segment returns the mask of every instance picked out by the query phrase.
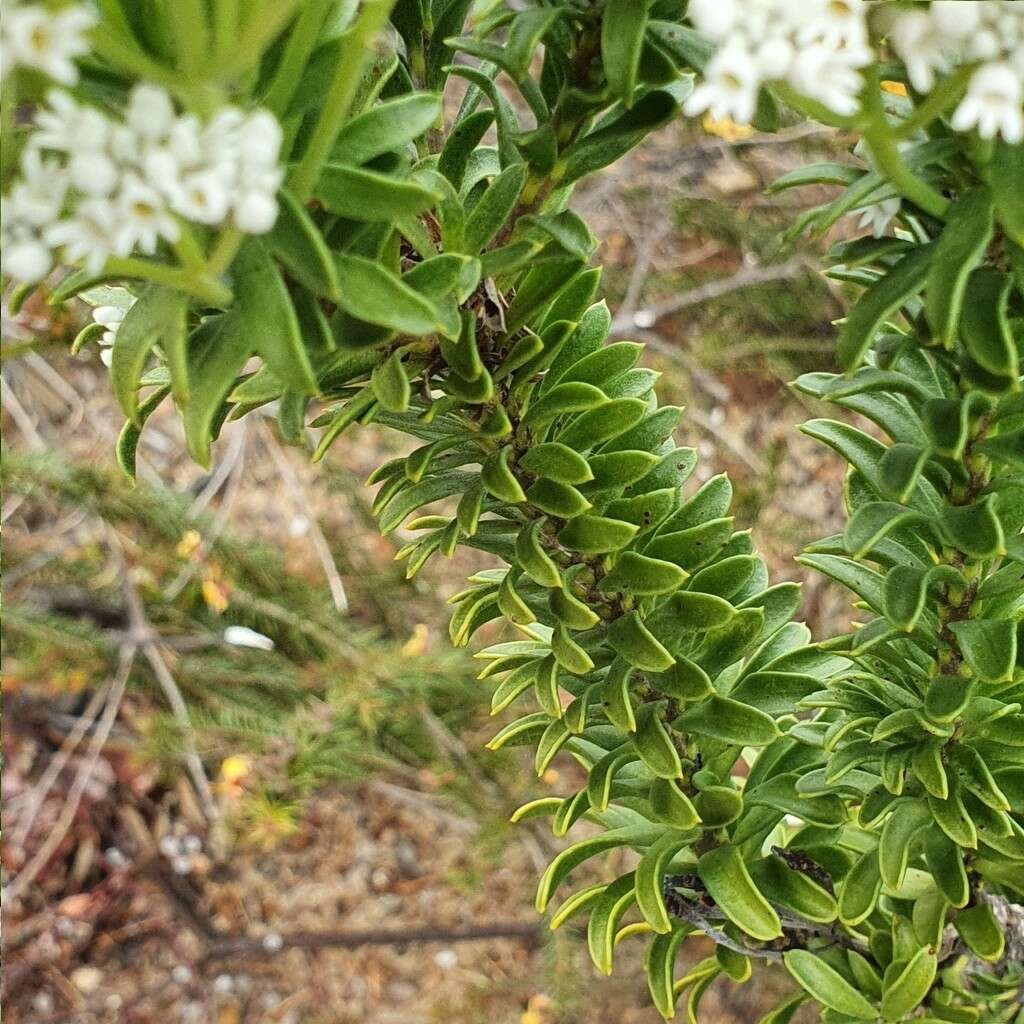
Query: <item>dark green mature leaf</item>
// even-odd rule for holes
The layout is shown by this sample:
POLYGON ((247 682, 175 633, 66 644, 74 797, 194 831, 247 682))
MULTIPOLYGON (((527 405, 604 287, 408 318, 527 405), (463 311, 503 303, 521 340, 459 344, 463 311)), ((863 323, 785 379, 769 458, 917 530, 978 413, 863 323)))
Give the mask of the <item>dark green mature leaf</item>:
POLYGON ((216 419, 227 396, 234 386, 236 377, 253 351, 252 340, 248 332, 242 329, 240 312, 234 310, 203 323, 190 337, 188 351, 188 372, 191 383, 190 396, 182 413, 187 448, 192 458, 202 466, 209 467, 209 448, 216 419))
POLYGON ((379 263, 360 257, 339 253, 334 255, 338 271, 340 290, 339 306, 352 316, 369 323, 418 336, 444 330, 441 314, 436 306, 379 263))
POLYGON ((650 0, 606 0, 601 26, 601 54, 604 71, 612 91, 628 108, 632 105, 633 95, 636 86, 638 69, 645 36, 650 0))
POLYGON ((964 192, 950 207, 946 223, 935 249, 928 275, 925 299, 925 312, 929 323, 938 338, 947 348, 952 347, 956 339, 969 276, 981 257, 992 235, 993 227, 992 196, 987 188, 977 187, 964 192))
POLYGON ((484 248, 497 234, 504 225, 515 206, 527 178, 528 168, 525 163, 517 163, 505 168, 488 186, 467 217, 464 232, 464 243, 467 251, 475 254, 484 248))
POLYGON ((346 122, 339 133, 332 150, 332 161, 352 166, 364 164, 381 154, 400 149, 424 134, 437 120, 441 111, 440 97, 431 93, 421 92, 385 101, 346 122))
POLYGON ((1015 344, 1008 316, 1008 303, 1013 278, 993 267, 982 267, 971 274, 968 280, 965 300, 960 322, 960 336, 970 356, 986 370, 994 374, 1017 378, 1020 373, 1020 355, 1015 344))
POLYGON ((270 252, 280 261, 291 276, 317 296, 336 302, 339 296, 339 286, 336 266, 326 242, 307 211, 285 188, 279 194, 280 212, 272 230, 267 237, 270 252))
POLYGON ((118 329, 112 349, 110 372, 114 394, 128 419, 141 427, 137 403, 137 394, 146 360, 155 345, 160 342, 164 347, 177 400, 182 402, 188 395, 188 375, 185 363, 187 296, 183 293, 150 284, 128 310, 118 329))
POLYGON ((974 673, 984 682, 1004 682, 1012 678, 1017 656, 1017 632, 1016 623, 1006 620, 976 619, 950 623, 950 628, 956 637, 965 659, 974 673))
POLYGON ((769 941, 782 935, 781 925, 777 914, 753 882, 740 852, 735 846, 723 845, 702 855, 697 863, 697 872, 712 898, 732 923, 755 939, 769 941))
POLYGON ((935 245, 924 245, 916 248, 905 256, 883 277, 869 287, 850 311, 840 333, 838 344, 838 356, 841 366, 848 372, 857 367, 884 321, 890 317, 909 299, 915 296, 924 285, 935 257, 935 245))
POLYGON ((380 221, 393 223, 403 218, 415 216, 431 208, 442 198, 440 194, 412 181, 404 181, 393 176, 374 171, 337 164, 330 164, 325 167, 317 184, 315 194, 327 209, 336 215, 357 221, 380 221))
POLYGON ((879 1010, 821 958, 808 950, 797 949, 784 953, 783 958, 786 968, 796 981, 818 1002, 845 1017, 860 1020, 876 1020, 879 1010))
POLYGON ((250 238, 243 245, 232 267, 241 329, 249 335, 252 348, 263 357, 275 376, 288 387, 305 394, 317 392, 317 382, 301 332, 297 316, 284 282, 266 248, 258 238, 250 238))
POLYGON ((1024 209, 1019 199, 1024 193, 1024 147, 1001 141, 997 141, 991 167, 991 183, 997 218, 1009 237, 1019 246, 1024 246, 1024 209))
POLYGON ((768 714, 729 698, 720 696, 716 694, 686 711, 676 719, 675 726, 700 736, 706 736, 726 743, 750 746, 764 746, 778 737, 779 731, 773 720, 768 714))

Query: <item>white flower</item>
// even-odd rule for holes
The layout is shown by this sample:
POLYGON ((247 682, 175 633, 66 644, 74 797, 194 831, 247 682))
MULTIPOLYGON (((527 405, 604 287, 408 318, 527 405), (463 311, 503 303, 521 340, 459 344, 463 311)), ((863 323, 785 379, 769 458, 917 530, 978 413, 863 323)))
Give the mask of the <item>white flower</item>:
POLYGON ((162 139, 170 132, 174 124, 175 114, 173 104, 169 96, 164 90, 152 85, 142 84, 134 87, 130 95, 126 116, 126 124, 141 139, 151 141, 162 139))
POLYGON ((704 35, 714 41, 723 41, 729 37, 736 27, 740 17, 740 6, 736 0, 691 0, 688 9, 689 17, 704 35))
POLYGON ((47 225, 58 216, 64 204, 67 186, 67 176, 57 160, 43 157, 39 150, 29 147, 22 155, 20 167, 22 178, 13 186, 4 216, 39 227, 47 225))
POLYGON ((4 241, 2 249, 2 258, 3 272, 14 280, 26 283, 32 283, 40 280, 48 274, 53 264, 52 251, 36 236, 26 236, 17 241, 4 241))
POLYGON ((885 234, 893 220, 899 212, 901 203, 899 197, 893 197, 870 205, 864 208, 858 221, 858 228, 870 228, 874 237, 881 237, 885 234))
POLYGON ((172 204, 173 208, 186 219, 205 224, 220 224, 228 215, 230 204, 230 197, 221 176, 214 170, 202 170, 186 176, 177 189, 172 204))
POLYGON ((64 85, 74 85, 78 80, 78 71, 73 61, 89 50, 85 35, 95 22, 95 14, 86 7, 76 5, 54 12, 41 5, 31 5, 4 11, 5 23, 4 28, 6 61, 38 70, 64 85))
POLYGON ((243 164, 257 164, 264 167, 276 165, 283 136, 282 129, 276 118, 270 112, 261 110, 249 115, 238 129, 238 155, 243 164))
POLYGON ((169 241, 177 240, 179 232, 177 223, 168 211, 163 196, 152 186, 132 174, 127 176, 117 200, 118 216, 115 251, 125 255, 136 249, 149 255, 155 252, 159 238, 163 237, 169 241))
POLYGON ((789 81, 793 88, 804 95, 817 100, 840 115, 850 115, 857 110, 857 96, 862 83, 861 77, 857 69, 859 58, 839 53, 819 44, 813 44, 799 51, 789 74, 789 81))
POLYGON ((115 306, 105 305, 95 307, 92 313, 94 322, 104 327, 105 329, 99 340, 101 346, 112 346, 115 342, 118 329, 128 310, 115 306))
POLYGON ((744 125, 752 120, 756 107, 757 95, 761 80, 751 54, 743 44, 730 42, 716 53, 706 67, 704 80, 698 84, 684 106, 685 113, 690 116, 708 111, 717 120, 728 118, 744 125))
POLYGON ((975 127, 981 137, 990 139, 1000 135, 1008 143, 1015 144, 1024 141, 1024 84, 1008 63, 992 63, 979 68, 972 77, 966 94, 954 113, 951 124, 956 131, 966 131, 975 127))
POLYGON ((767 39, 756 51, 755 58, 757 69, 760 75, 769 80, 784 78, 795 57, 795 49, 793 43, 784 36, 775 36, 767 39))
POLYGON ((245 233, 260 234, 270 230, 277 218, 278 208, 276 198, 263 192, 252 192, 242 195, 235 204, 233 219, 235 226, 245 233))
POLYGON ((819 42, 834 49, 844 48, 855 42, 863 42, 866 38, 865 14, 862 0, 818 0, 804 15, 796 30, 796 40, 798 44, 819 42))
POLYGON ((112 202, 108 199, 90 198, 78 204, 72 215, 51 225, 46 231, 45 240, 55 248, 64 247, 64 258, 67 263, 80 263, 91 273, 99 273, 108 257, 114 250, 113 237, 118 214, 112 202))
POLYGON ((72 154, 68 169, 72 185, 80 191, 89 195, 100 197, 109 196, 117 186, 120 175, 117 167, 112 158, 105 153, 98 151, 84 150, 72 154))
POLYGON ((168 147, 170 152, 182 166, 190 166, 199 164, 203 157, 202 142, 202 134, 200 122, 192 115, 183 115, 176 120, 168 135, 168 147))
POLYGON ((963 39, 969 37, 979 26, 982 15, 981 8, 987 5, 975 0, 934 0, 930 7, 929 12, 935 27, 941 35, 951 39, 963 39))

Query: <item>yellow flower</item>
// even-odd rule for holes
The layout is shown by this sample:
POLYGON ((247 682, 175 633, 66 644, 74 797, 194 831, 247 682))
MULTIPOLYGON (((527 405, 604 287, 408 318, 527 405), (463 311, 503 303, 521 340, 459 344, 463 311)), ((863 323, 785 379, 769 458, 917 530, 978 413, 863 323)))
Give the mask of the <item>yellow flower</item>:
POLYGON ((202 584, 202 595, 208 607, 218 614, 222 613, 228 608, 229 603, 226 591, 219 583, 211 579, 205 579, 202 584))
POLYGON ((201 536, 197 530, 189 529, 182 536, 176 548, 176 555, 181 558, 189 558, 197 549, 200 545, 202 540, 201 536))
POLYGON ((402 645, 400 653, 403 658, 411 658, 425 654, 428 648, 429 631, 426 625, 422 623, 417 623, 407 641, 402 645))
POLYGON ((250 773, 250 761, 243 755, 236 754, 225 758, 221 763, 219 775, 222 782, 232 784, 240 782, 250 773))
POLYGON ((907 97, 907 88, 903 83, 887 80, 881 82, 882 90, 894 95, 907 97))
POLYGON ((754 131, 752 126, 738 124, 728 117, 717 120, 707 113, 702 120, 702 127, 706 133, 719 137, 729 142, 739 141, 751 137, 754 131))

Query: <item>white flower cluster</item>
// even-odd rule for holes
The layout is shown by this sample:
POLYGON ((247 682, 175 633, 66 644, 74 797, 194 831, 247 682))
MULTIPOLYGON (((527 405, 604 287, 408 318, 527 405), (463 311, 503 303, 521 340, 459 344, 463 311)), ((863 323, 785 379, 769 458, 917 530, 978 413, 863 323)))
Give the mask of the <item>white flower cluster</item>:
POLYGON ((277 215, 276 193, 284 175, 277 161, 283 133, 274 115, 262 110, 247 114, 234 107, 223 107, 205 125, 191 114, 177 115, 168 93, 151 85, 139 85, 131 93, 124 121, 116 121, 94 107, 80 105, 67 93, 54 89, 48 96, 49 106, 40 110, 22 158, 21 177, 3 201, 2 247, 4 272, 16 280, 30 282, 41 279, 52 267, 55 250, 62 249, 64 260, 98 273, 109 255, 154 254, 159 241, 176 242, 180 232, 176 216, 207 226, 229 222, 245 233, 259 234, 271 229, 277 215))
POLYGON ((73 61, 88 51, 89 46, 84 34, 97 22, 95 12, 81 5, 68 6, 55 11, 41 4, 4 3, 3 16, 0 20, 0 76, 4 76, 22 66, 38 71, 65 85, 74 85, 78 80, 78 70, 73 61))
POLYGON ((1024 4, 1013 0, 937 0, 927 8, 916 7, 899 13, 890 30, 889 36, 893 47, 905 64, 911 84, 918 92, 927 93, 935 86, 937 74, 947 74, 958 65, 978 64, 970 78, 965 96, 954 112, 951 123, 956 131, 976 129, 982 138, 1000 137, 1013 144, 1024 142, 1024 4))
POLYGON ((111 305, 103 305, 93 308, 92 315, 93 321, 104 328, 99 340, 101 348, 101 359, 105 365, 110 366, 112 359, 112 347, 116 339, 117 332, 128 310, 124 307, 111 305))
POLYGON ((687 11, 697 31, 719 46, 704 71, 702 80, 683 106, 687 116, 708 112, 716 119, 729 118, 744 125, 753 119, 759 88, 768 81, 785 82, 801 95, 817 101, 842 116, 855 113, 862 80, 859 70, 875 60, 869 43, 865 17, 867 4, 859 0, 734 0, 692 0, 687 11))

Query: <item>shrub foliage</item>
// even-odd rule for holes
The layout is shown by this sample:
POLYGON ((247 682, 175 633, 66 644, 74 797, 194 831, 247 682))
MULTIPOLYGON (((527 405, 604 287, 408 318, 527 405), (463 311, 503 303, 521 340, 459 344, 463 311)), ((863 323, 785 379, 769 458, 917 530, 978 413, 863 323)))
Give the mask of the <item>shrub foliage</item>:
POLYGON ((870 159, 801 168, 774 187, 835 184, 840 192, 792 229, 822 233, 851 211, 894 204, 897 230, 836 244, 830 274, 860 292, 838 332, 838 374, 808 373, 794 387, 873 423, 816 418, 802 428, 846 460, 846 531, 813 545, 799 560, 846 587, 864 618, 848 635, 811 641, 794 583, 772 584, 747 532, 735 529, 724 475, 687 489, 697 453, 673 440, 682 410, 660 404, 639 343, 610 341, 591 232, 569 205, 572 189, 677 116, 714 47, 694 29, 680 0, 572 0, 479 4, 464 0, 283 3, 269 28, 244 7, 237 56, 218 60, 217 30, 237 3, 101 4, 95 56, 83 63, 80 99, 117 111, 138 79, 155 80, 201 118, 223 100, 270 108, 281 121, 286 174, 274 228, 262 235, 192 224, 192 242, 70 274, 52 293, 125 308, 111 353, 112 385, 128 418, 117 453, 129 473, 145 418, 170 395, 180 410, 190 453, 203 464, 223 423, 274 401, 282 436, 301 442, 311 402, 319 403, 317 460, 355 424, 377 423, 411 435, 420 447, 373 472, 380 529, 414 536, 400 551, 410 573, 466 544, 496 557, 452 600, 451 641, 466 646, 483 625, 501 620, 506 639, 481 651, 496 711, 516 711, 489 746, 530 745, 538 772, 568 753, 588 771, 584 789, 521 806, 514 818, 548 817, 558 837, 582 817, 599 826, 558 854, 538 882, 537 907, 556 925, 581 917, 596 968, 609 973, 619 941, 644 941, 651 999, 667 1019, 682 998, 690 1015, 718 975, 745 982, 755 962, 782 961, 798 987, 766 1020, 785 1021, 808 1000, 829 1020, 1013 1020, 1021 1011, 1024 868, 1024 403, 1024 151, 1009 129, 954 132, 949 117, 969 83, 961 68, 926 94, 884 46, 886 13, 908 5, 876 4, 869 25, 880 56, 864 66, 856 113, 839 113, 788 85, 760 89, 754 124, 765 132, 809 114, 865 139, 870 159), (627 874, 581 889, 567 885, 576 867, 619 846, 636 852, 627 874), (674 968, 681 942, 695 933, 713 938, 716 953, 680 978, 674 968))

